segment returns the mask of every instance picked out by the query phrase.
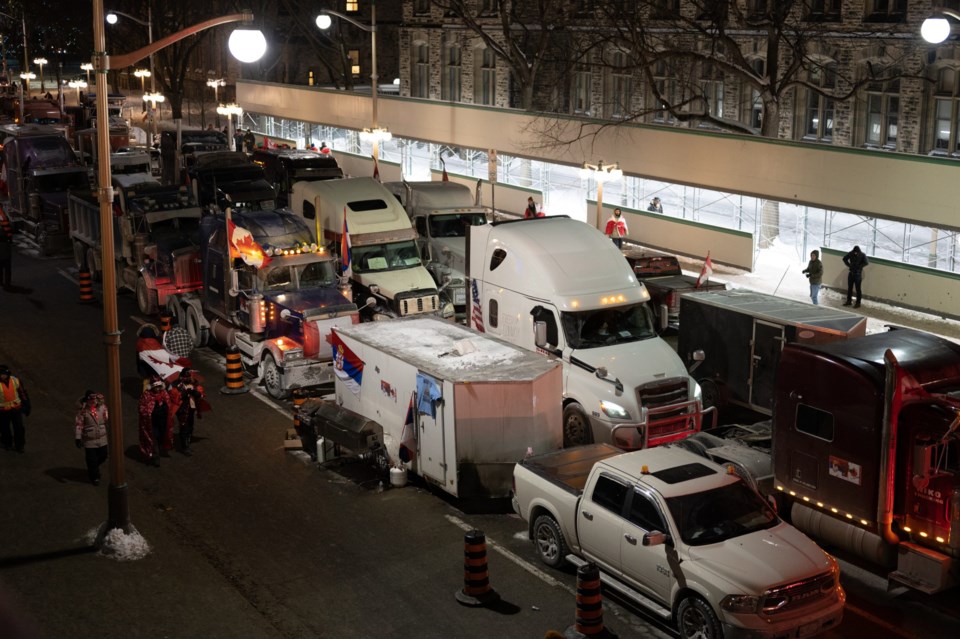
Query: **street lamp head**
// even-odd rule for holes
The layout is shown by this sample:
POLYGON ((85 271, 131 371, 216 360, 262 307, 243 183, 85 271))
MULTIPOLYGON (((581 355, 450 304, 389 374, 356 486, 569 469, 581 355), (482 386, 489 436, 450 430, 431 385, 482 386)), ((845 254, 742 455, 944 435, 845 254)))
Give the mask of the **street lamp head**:
POLYGON ((944 41, 949 35, 951 30, 950 25, 947 19, 941 15, 926 18, 921 25, 921 36, 927 42, 933 44, 938 44, 944 41))
POLYGON ((315 21, 316 25, 319 29, 324 30, 328 29, 332 24, 332 19, 329 15, 325 13, 321 13, 316 17, 315 21))
POLYGON ((72 80, 67 83, 70 88, 76 88, 80 89, 85 88, 88 86, 87 82, 83 80, 72 80))
POLYGON ((228 41, 228 46, 231 53, 238 61, 245 63, 250 63, 255 62, 261 58, 266 51, 267 46, 265 38, 261 30, 243 29, 236 29, 231 34, 228 41))
POLYGON ((150 102, 155 105, 158 103, 161 103, 165 101, 165 96, 159 93, 146 93, 143 97, 144 100, 150 102))
POLYGON ((38 76, 32 72, 25 72, 20 74, 20 78, 26 80, 32 80, 36 78, 38 76))
POLYGON ((216 88, 220 87, 225 86, 225 79, 211 79, 206 82, 207 87, 216 88))
POLYGON ((140 78, 144 78, 151 77, 152 73, 146 69, 138 69, 134 71, 134 76, 140 78))
POLYGON ((115 24, 118 22, 118 18, 117 14, 111 12, 107 14, 105 20, 106 18, 107 23, 111 24, 115 24))
POLYGON ((34 63, 42 66, 48 63, 47 59, 40 57, 36 58, 34 58, 33 61, 34 63))
POLYGON ((95 68, 94 67, 92 63, 86 62, 88 63, 82 63, 80 67, 82 71, 91 71, 95 68))

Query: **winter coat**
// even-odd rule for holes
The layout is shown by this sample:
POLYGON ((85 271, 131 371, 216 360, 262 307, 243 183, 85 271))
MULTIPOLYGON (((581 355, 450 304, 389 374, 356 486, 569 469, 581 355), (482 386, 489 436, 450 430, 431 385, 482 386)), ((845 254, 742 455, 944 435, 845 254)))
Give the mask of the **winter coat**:
POLYGON ((860 252, 851 251, 843 257, 844 264, 849 268, 850 274, 856 276, 861 274, 864 267, 869 264, 866 256, 862 251, 860 252))
POLYGON ((618 218, 612 215, 607 221, 604 234, 613 238, 623 238, 627 236, 628 230, 626 222, 622 215, 618 218))
POLYGON ((107 425, 109 412, 107 406, 103 404, 96 404, 92 405, 85 403, 77 413, 75 421, 75 439, 81 440, 83 447, 88 448, 96 448, 108 446, 107 425))
POLYGON ((157 403, 162 401, 167 407, 166 431, 163 435, 163 440, 157 443, 166 450, 173 448, 173 422, 174 412, 169 394, 164 390, 158 394, 147 388, 140 397, 138 408, 139 416, 139 435, 141 452, 148 458, 152 455, 153 445, 152 422, 152 415, 157 403))
POLYGON ((822 263, 819 259, 811 259, 803 272, 807 274, 811 285, 817 285, 822 283, 823 268, 822 263))

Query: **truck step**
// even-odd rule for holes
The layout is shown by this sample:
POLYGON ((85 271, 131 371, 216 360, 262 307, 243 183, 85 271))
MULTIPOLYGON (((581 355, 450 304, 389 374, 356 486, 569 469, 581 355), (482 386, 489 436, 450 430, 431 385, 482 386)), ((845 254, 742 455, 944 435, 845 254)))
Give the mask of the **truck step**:
MULTIPOLYGON (((637 604, 666 620, 672 619, 672 612, 658 603, 601 570, 600 575, 601 583, 610 587, 616 590, 637 604)), ((566 560, 578 568, 587 564, 587 561, 573 554, 566 555, 566 560)))
POLYGON ((902 542, 899 546, 897 570, 890 573, 887 577, 891 580, 928 594, 935 594, 955 585, 956 581, 951 572, 952 562, 950 557, 925 547, 909 542, 902 542))

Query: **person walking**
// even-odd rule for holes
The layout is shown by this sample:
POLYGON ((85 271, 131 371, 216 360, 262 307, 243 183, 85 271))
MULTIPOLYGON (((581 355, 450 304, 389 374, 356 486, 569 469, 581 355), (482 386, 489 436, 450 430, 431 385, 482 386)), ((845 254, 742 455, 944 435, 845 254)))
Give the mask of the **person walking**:
POLYGON ((192 369, 184 368, 180 373, 178 380, 172 387, 170 392, 171 408, 176 416, 179 428, 178 435, 180 446, 180 451, 187 456, 191 456, 192 452, 190 448, 194 431, 195 419, 201 419, 203 412, 210 407, 206 402, 204 389, 198 382, 192 369))
POLYGON ((251 130, 248 127, 242 139, 245 152, 251 153, 254 151, 256 143, 255 137, 251 130))
POLYGON ((528 196, 527 206, 525 210, 523 218, 525 219, 529 219, 538 217, 537 207, 534 200, 531 195, 529 198, 528 196))
POLYGON ((862 252, 859 246, 854 246, 853 249, 842 258, 844 263, 848 268, 848 285, 846 301, 843 306, 851 306, 852 295, 855 287, 856 295, 856 302, 853 307, 858 309, 861 305, 863 269, 869 265, 866 255, 862 252))
POLYGON ((608 220, 604 231, 606 236, 610 237, 619 250, 622 246, 623 239, 628 233, 628 229, 625 218, 622 216, 622 212, 620 208, 615 208, 613 214, 608 220))
POLYGON ((139 419, 139 436, 140 450, 149 464, 159 468, 159 457, 172 447, 172 424, 173 412, 171 408, 171 399, 165 388, 164 380, 158 375, 154 375, 150 380, 149 386, 144 390, 140 398, 138 407, 139 419))
POLYGON ((102 394, 88 389, 80 401, 80 407, 75 419, 75 446, 84 450, 86 464, 90 481, 95 486, 100 484, 100 467, 106 460, 108 456, 108 445, 107 426, 109 413, 102 394))
POLYGON ((11 374, 9 367, 5 365, 0 365, 0 444, 6 450, 15 450, 19 453, 23 453, 25 446, 25 429, 23 417, 29 416, 31 410, 29 397, 21 381, 11 374))
POLYGON ((651 202, 648 206, 647 210, 651 212, 663 213, 663 209, 661 201, 659 197, 654 197, 651 202))
POLYGON ((808 279, 810 287, 810 296, 813 304, 818 306, 818 297, 822 282, 823 267, 819 257, 819 250, 813 250, 810 255, 810 259, 807 266, 802 272, 808 279))

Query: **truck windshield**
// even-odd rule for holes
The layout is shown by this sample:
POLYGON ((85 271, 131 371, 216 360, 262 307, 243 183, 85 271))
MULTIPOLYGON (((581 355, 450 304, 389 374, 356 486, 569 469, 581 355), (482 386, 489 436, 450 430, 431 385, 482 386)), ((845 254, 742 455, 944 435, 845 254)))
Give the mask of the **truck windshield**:
POLYGON ((270 265, 277 264, 266 271, 262 289, 269 291, 291 291, 303 289, 333 286, 338 280, 334 270, 334 261, 313 262, 308 264, 298 264, 294 265, 278 264, 283 258, 278 258, 270 265))
POLYGON ((69 172, 44 175, 40 175, 36 177, 37 190, 42 193, 65 192, 69 190, 89 190, 90 186, 86 172, 69 172))
POLYGON ((721 488, 667 499, 667 503, 683 541, 694 546, 711 544, 772 527, 779 522, 778 517, 766 502, 753 490, 740 480, 721 488))
POLYGON ((367 273, 394 270, 420 266, 421 260, 415 242, 410 240, 379 245, 352 247, 353 269, 358 273, 367 273))
POLYGON ((485 215, 481 213, 463 213, 461 214, 448 214, 433 216, 429 217, 429 223, 430 235, 435 238, 454 237, 466 237, 466 226, 478 226, 486 224, 487 220, 485 215))
POLYGON ((643 303, 575 312, 561 312, 561 321, 567 342, 573 348, 593 348, 647 339, 657 336, 648 306, 643 303))

